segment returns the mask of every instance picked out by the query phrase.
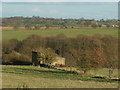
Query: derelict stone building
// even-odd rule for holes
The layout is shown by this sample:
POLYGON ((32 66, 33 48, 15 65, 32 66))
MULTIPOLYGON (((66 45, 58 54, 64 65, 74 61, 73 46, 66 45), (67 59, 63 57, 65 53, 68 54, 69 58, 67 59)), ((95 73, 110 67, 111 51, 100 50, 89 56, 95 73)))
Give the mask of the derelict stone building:
MULTIPOLYGON (((39 60, 40 56, 38 55, 42 52, 32 51, 32 64, 36 66, 41 64, 45 64, 45 61, 43 60, 39 60)), ((65 58, 60 57, 56 56, 54 61, 51 63, 48 64, 52 65, 65 65, 65 58)))

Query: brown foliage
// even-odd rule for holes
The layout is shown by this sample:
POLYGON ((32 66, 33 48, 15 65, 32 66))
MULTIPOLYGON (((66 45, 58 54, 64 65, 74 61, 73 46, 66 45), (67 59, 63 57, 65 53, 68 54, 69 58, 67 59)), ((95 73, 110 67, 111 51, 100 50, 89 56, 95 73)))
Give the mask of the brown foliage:
POLYGON ((117 68, 118 52, 118 39, 114 37, 110 36, 103 36, 99 35, 91 36, 79 35, 75 38, 67 38, 64 34, 60 34, 60 35, 44 38, 38 35, 32 35, 25 39, 21 42, 17 40, 15 40, 7 41, 3 42, 3 54, 9 54, 13 51, 16 51, 22 54, 29 56, 31 56, 32 53, 31 53, 33 49, 41 47, 44 48, 51 48, 56 54, 60 56, 65 57, 66 61, 66 65, 69 65, 70 67, 70 64, 75 66, 79 66, 79 68, 83 68, 85 72, 85 69, 88 70, 92 68, 106 67, 108 68, 112 67, 113 68, 117 68), (77 61, 78 65, 76 63, 77 61))

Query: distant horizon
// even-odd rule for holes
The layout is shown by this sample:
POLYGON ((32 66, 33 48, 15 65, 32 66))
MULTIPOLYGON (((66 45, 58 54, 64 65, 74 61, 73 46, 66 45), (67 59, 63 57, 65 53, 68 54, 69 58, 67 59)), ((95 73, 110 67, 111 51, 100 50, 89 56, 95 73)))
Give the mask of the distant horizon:
MULTIPOLYGON (((46 17, 36 16, 34 17, 47 18, 60 19, 79 19, 84 18, 85 20, 89 19, 87 20, 92 20, 94 19, 90 18, 86 18, 82 17, 78 18, 58 18, 50 17, 46 17)), ((26 17, 31 18, 35 16, 9 16, 7 17, 3 17, 1 18, 6 18, 17 17, 21 17, 26 18, 28 18, 26 17)), ((93 20, 98 20, 104 19, 105 20, 119 20, 117 19, 110 19, 106 18, 108 19, 101 18, 101 19, 96 19, 93 20)))
POLYGON ((108 19, 118 19, 118 3, 116 2, 41 2, 37 3, 33 2, 3 2, 2 5, 2 17, 5 18, 13 17, 18 16, 18 17, 21 16, 26 17, 39 16, 45 18, 50 18, 61 19, 59 18, 66 19, 79 19, 83 17, 85 19, 93 19, 98 20, 103 19, 107 20, 108 19))

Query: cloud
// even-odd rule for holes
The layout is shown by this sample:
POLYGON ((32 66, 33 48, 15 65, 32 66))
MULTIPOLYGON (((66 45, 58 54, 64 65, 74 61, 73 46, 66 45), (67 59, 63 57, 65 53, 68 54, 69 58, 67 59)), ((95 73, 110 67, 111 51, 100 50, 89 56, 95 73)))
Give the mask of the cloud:
POLYGON ((39 7, 35 7, 31 10, 34 12, 39 12, 40 10, 40 8, 39 7))

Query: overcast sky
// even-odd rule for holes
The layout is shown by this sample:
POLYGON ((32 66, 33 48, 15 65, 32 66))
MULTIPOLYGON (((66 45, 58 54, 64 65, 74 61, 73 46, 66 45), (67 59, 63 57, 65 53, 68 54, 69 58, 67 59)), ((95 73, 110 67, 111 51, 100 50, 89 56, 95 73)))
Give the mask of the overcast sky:
MULTIPOLYGON (((36 16, 45 17, 62 18, 79 18, 83 17, 89 19, 117 19, 118 17, 118 3, 116 2, 50 2, 52 3, 45 2, 47 3, 39 2, 20 2, 22 3, 14 2, 3 2, 2 5, 2 15, 3 17, 18 16, 36 16)), ((4 0, 6 1, 8 0, 4 0)), ((30 0, 32 1, 34 0, 30 0)))
POLYGON ((0 0, 3 2, 116 2, 120 1, 120 0, 0 0))

